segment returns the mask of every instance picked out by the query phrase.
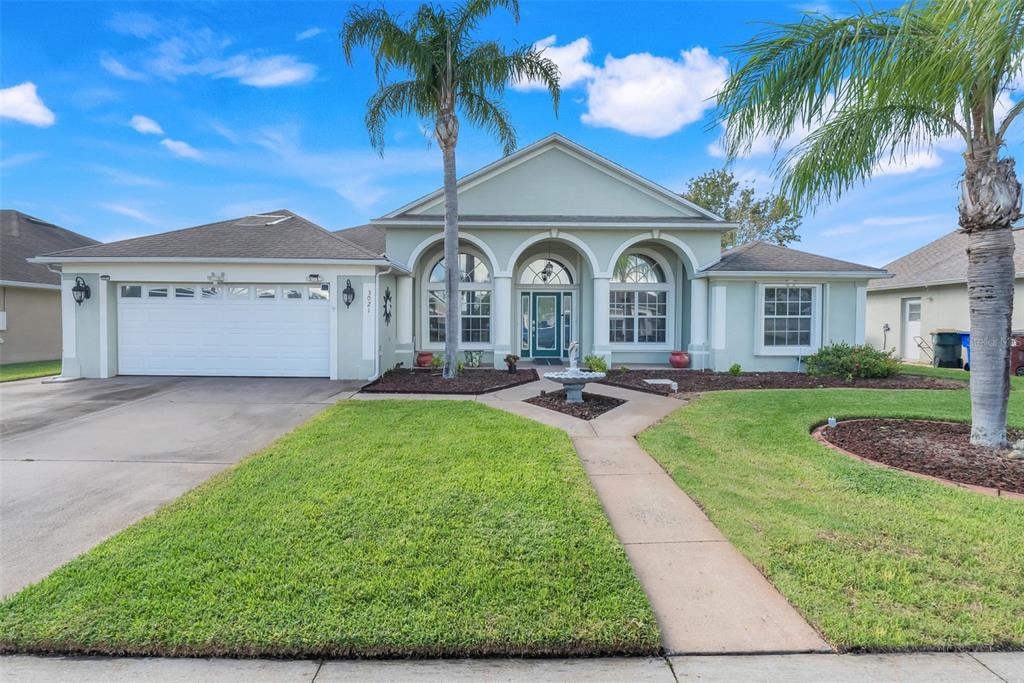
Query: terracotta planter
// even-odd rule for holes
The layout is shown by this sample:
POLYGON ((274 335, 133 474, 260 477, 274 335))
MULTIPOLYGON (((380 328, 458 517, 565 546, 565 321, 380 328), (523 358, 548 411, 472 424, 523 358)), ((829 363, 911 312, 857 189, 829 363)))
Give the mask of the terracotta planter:
POLYGON ((417 354, 416 363, 417 367, 431 367, 432 361, 434 356, 435 355, 431 352, 422 351, 417 354))
POLYGON ((690 359, 689 354, 683 351, 672 351, 670 354, 669 359, 670 365, 674 368, 681 369, 690 368, 690 359))

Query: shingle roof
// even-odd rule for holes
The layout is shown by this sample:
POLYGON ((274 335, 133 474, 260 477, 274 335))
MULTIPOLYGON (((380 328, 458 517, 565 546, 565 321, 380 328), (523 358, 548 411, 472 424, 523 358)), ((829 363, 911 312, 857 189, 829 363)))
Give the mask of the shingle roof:
POLYGON ((703 270, 703 272, 786 272, 874 272, 881 276, 885 274, 885 270, 850 262, 839 260, 768 243, 761 241, 753 241, 723 252, 721 259, 713 265, 703 270))
POLYGON ((95 244, 95 240, 15 210, 0 210, 0 280, 33 284, 60 285, 60 275, 52 272, 43 264, 29 263, 26 259, 48 252, 95 244))
MULTIPOLYGON (((869 289, 885 289, 918 287, 943 283, 967 282, 967 235, 958 230, 949 233, 938 239, 886 265, 885 269, 894 275, 891 279, 869 282, 869 289)), ((1016 273, 1024 273, 1024 229, 1013 230, 1015 245, 1014 260, 1016 273)))
POLYGON ((46 255, 55 257, 144 258, 316 259, 321 260, 378 259, 379 255, 338 236, 287 209, 260 214, 153 235, 75 249, 46 255))
POLYGON ((367 224, 336 231, 332 234, 343 238, 378 255, 383 255, 386 250, 386 237, 385 230, 372 224, 367 224))
MULTIPOLYGON (((520 223, 526 222, 543 224, 549 223, 609 224, 614 225, 624 223, 671 223, 686 224, 707 223, 709 227, 724 231, 730 229, 721 227, 720 223, 702 216, 631 216, 621 215, 617 216, 597 215, 593 216, 583 215, 547 215, 525 214, 521 215, 471 214, 459 214, 459 222, 474 222, 478 221, 520 223)), ((393 218, 376 219, 380 221, 399 221, 413 223, 443 223, 444 215, 428 214, 401 214, 393 218)))

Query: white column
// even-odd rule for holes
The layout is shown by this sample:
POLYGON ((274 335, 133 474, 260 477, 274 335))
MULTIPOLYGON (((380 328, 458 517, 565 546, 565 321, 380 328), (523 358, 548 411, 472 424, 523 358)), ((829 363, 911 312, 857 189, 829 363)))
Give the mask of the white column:
POLYGON ((494 344, 494 356, 493 363, 495 368, 505 368, 504 357, 512 351, 511 325, 512 307, 512 277, 496 276, 493 280, 492 319, 492 337, 494 344))
MULTIPOLYGON (((864 344, 865 339, 866 295, 866 285, 857 285, 856 290, 855 332, 855 344, 860 345, 864 344)), ((827 319, 829 315, 829 308, 824 308, 822 312, 822 317, 827 319)), ((827 339, 822 343, 828 343, 827 339)))
POLYGON ((593 323, 594 328, 593 347, 593 354, 604 357, 611 364, 611 352, 609 338, 609 307, 610 279, 606 277, 593 277, 594 310, 593 323))
POLYGON ((77 306, 74 301, 71 290, 75 283, 73 275, 63 278, 61 284, 61 309, 62 339, 62 368, 61 377, 76 378, 81 376, 80 365, 77 356, 77 306))
POLYGON ((413 278, 409 276, 398 276, 397 281, 396 306, 397 320, 396 324, 397 334, 397 343, 401 346, 411 346, 413 341, 413 323, 414 315, 413 278))
POLYGON ((340 277, 335 277, 330 284, 331 290, 329 304, 329 350, 330 354, 329 369, 329 379, 338 380, 340 375, 339 366, 340 362, 339 335, 339 312, 338 308, 340 304, 339 298, 342 290, 340 277))
POLYGON ((100 378, 111 378, 109 358, 109 282, 101 278, 97 283, 96 290, 99 306, 99 350, 100 378))
POLYGON ((691 367, 695 369, 706 369, 708 365, 708 348, 707 331, 708 295, 707 279, 700 278, 690 280, 690 338, 688 350, 691 357, 691 367))

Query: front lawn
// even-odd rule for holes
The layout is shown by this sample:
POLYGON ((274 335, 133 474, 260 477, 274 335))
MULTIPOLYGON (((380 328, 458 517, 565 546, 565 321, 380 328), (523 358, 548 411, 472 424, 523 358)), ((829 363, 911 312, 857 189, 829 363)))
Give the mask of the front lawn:
MULTIPOLYGON (((815 442, 807 432, 830 415, 840 417, 890 416, 964 420, 969 418, 969 394, 965 391, 892 391, 825 389, 815 390, 709 393, 640 436, 640 442, 705 510, 716 525, 834 645, 842 649, 1018 648, 1024 645, 1024 501, 994 498, 942 485, 858 461, 815 442)), ((1024 427, 1024 397, 1015 391, 1009 404, 1012 425, 1024 427)))
POLYGON ((56 375, 61 374, 61 360, 55 360, 51 361, 43 361, 19 363, 15 363, 0 365, 0 382, 4 382, 56 375))
POLYGON ((660 636, 651 609, 605 516, 567 436, 560 431, 472 402, 350 401, 332 407, 274 444, 0 604, 0 651, 210 656, 435 656, 656 653, 660 636))
MULTIPOLYGON (((958 380, 966 382, 970 382, 970 372, 956 368, 938 368, 926 365, 912 364, 905 363, 901 365, 900 373, 914 375, 943 379, 947 379, 958 380)), ((1011 375, 1011 390, 1016 390, 1024 388, 1024 377, 1020 377, 1011 375)))

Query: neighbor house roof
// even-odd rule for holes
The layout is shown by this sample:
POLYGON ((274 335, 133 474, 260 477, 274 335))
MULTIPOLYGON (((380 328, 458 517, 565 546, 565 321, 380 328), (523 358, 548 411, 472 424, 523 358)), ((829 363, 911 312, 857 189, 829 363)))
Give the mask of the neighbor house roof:
MULTIPOLYGON (((967 234, 956 230, 886 265, 885 269, 894 275, 891 279, 869 283, 869 289, 897 289, 921 287, 932 285, 961 283, 967 280, 967 234)), ((1016 273, 1024 273, 1024 229, 1013 230, 1015 246, 1014 259, 1016 273)))
POLYGON ((336 231, 332 233, 376 254, 383 255, 386 250, 386 235, 383 229, 371 224, 367 224, 336 231))
POLYGON ((45 264, 31 263, 26 259, 45 253, 95 244, 95 240, 15 210, 0 210, 0 281, 4 282, 60 286, 60 275, 49 270, 45 264))
POLYGON ((885 277, 885 270, 855 263, 836 259, 776 245, 761 241, 754 241, 723 251, 720 261, 700 271, 704 273, 826 273, 846 273, 869 274, 873 277, 885 277))
POLYGON ((342 237, 335 235, 316 224, 288 210, 278 210, 164 233, 46 254, 45 258, 57 261, 72 258, 217 259, 352 260, 379 260, 379 255, 342 237))

